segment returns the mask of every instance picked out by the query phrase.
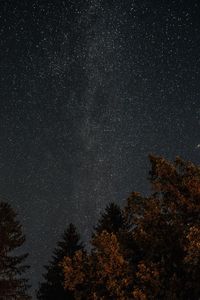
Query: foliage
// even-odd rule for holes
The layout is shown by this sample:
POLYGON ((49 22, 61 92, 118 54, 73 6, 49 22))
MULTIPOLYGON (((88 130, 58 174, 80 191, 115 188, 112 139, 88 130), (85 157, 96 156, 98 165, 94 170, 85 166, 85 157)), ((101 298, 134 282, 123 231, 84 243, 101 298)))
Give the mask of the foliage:
POLYGON ((76 299, 89 299, 136 299, 140 300, 153 299, 168 299, 198 300, 200 296, 200 195, 200 168, 191 163, 178 158, 172 163, 161 157, 150 156, 151 167, 150 178, 152 189, 151 196, 143 197, 138 193, 131 194, 122 213, 123 220, 122 224, 130 224, 124 227, 120 225, 118 231, 112 222, 115 218, 109 219, 108 208, 101 219, 92 240, 92 249, 89 254, 82 251, 77 252, 71 257, 65 257, 62 264, 64 272, 64 280, 65 288, 74 291, 76 299))
POLYGON ((21 278, 23 274, 29 267, 23 264, 28 255, 26 254, 17 255, 17 250, 23 245, 25 241, 25 237, 22 232, 22 226, 16 218, 17 216, 15 212, 8 203, 4 202, 0 202, 0 299, 13 300, 11 299, 20 300, 26 300, 30 298, 27 293, 28 287, 27 281, 25 278, 21 278))
POLYGON ((111 203, 106 206, 105 210, 101 215, 98 221, 98 223, 96 227, 95 228, 95 232, 96 234, 100 234, 102 231, 106 231, 109 233, 117 233, 121 230, 125 229, 127 226, 125 218, 123 214, 123 212, 118 205, 114 203, 111 203))
POLYGON ((85 299, 85 295, 87 295, 87 299, 116 299, 120 297, 120 299, 128 299, 126 296, 128 286, 129 286, 131 278, 129 274, 130 271, 128 265, 121 252, 119 243, 115 234, 104 231, 93 239, 94 248, 89 255, 80 251, 76 253, 74 257, 71 258, 67 257, 64 258, 63 265, 65 277, 65 287, 75 291, 76 299, 85 299))
POLYGON ((60 265, 60 263, 66 255, 70 257, 77 251, 83 249, 83 245, 80 241, 80 238, 74 225, 70 224, 64 233, 61 241, 59 241, 57 246, 54 250, 52 260, 48 266, 45 266, 46 270, 46 274, 43 275, 45 281, 41 283, 37 294, 37 298, 41 300, 56 300, 54 299, 61 300, 74 299, 73 293, 67 289, 65 290, 63 286, 64 282, 64 277, 62 268, 60 265))

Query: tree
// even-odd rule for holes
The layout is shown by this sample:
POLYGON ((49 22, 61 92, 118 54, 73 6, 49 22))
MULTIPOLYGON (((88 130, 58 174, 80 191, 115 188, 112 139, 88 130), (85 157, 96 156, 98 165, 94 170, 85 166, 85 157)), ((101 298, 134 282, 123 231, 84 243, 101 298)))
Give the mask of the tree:
POLYGON ((112 226, 106 213, 100 219, 96 233, 93 237, 92 242, 93 248, 89 254, 79 250, 73 257, 65 257, 62 264, 64 272, 64 282, 65 288, 72 290, 76 299, 91 299, 150 300, 156 299, 167 300, 196 300, 200 299, 200 197, 200 167, 177 158, 174 162, 170 162, 161 157, 150 156, 151 167, 150 180, 152 187, 152 193, 147 197, 143 197, 138 193, 132 193, 122 213, 126 220, 125 224, 129 224, 128 231, 117 230, 113 233, 110 229, 112 226), (128 232, 129 244, 121 237, 128 232), (108 231, 103 230, 105 227, 108 231))
POLYGON ((96 226, 94 228, 95 230, 92 236, 92 239, 99 235, 104 231, 108 233, 112 233, 116 235, 117 239, 120 244, 121 248, 123 248, 124 255, 126 259, 130 259, 131 254, 135 253, 135 248, 136 246, 132 238, 132 235, 130 229, 132 225, 125 214, 123 209, 122 209, 116 204, 112 202, 106 206, 105 210, 100 216, 96 226))
POLYGON ((199 259, 200 225, 200 167, 196 166, 190 162, 185 162, 178 157, 173 164, 161 157, 150 156, 151 167, 150 177, 150 181, 152 185, 152 193, 149 197, 144 198, 137 194, 133 194, 126 208, 127 213, 132 216, 135 225, 132 231, 133 238, 137 244, 140 251, 140 259, 135 262, 137 283, 135 286, 135 293, 147 299, 186 299, 197 300, 200 296, 200 263, 199 259))
POLYGON ((28 255, 29 254, 25 254, 17 255, 16 253, 17 249, 23 245, 25 241, 25 237, 22 232, 22 227, 18 220, 15 212, 8 203, 4 202, 0 202, 0 300, 13 300, 11 299, 20 300, 26 300, 31 298, 27 295, 28 286, 29 288, 27 279, 22 278, 22 274, 29 268, 27 265, 24 265, 24 262, 28 255))
POLYGON ((81 251, 76 252, 74 256, 70 258, 66 256, 63 261, 63 266, 65 278, 64 277, 65 288, 74 291, 75 299, 85 300, 87 294, 87 299, 107 299, 113 300, 117 299, 126 300, 131 299, 131 284, 132 278, 128 263, 124 257, 120 247, 119 241, 114 233, 108 233, 107 231, 103 231, 94 237, 92 242, 93 248, 90 254, 86 254, 81 251))
POLYGON ((49 266, 45 266, 46 270, 46 274, 43 275, 45 281, 41 283, 37 294, 37 298, 41 300, 65 300, 70 299, 68 300, 74 299, 73 292, 64 289, 63 285, 64 283, 64 279, 63 270, 60 264, 65 256, 71 257, 77 251, 83 249, 83 245, 80 241, 80 238, 74 225, 70 224, 64 233, 61 241, 59 241, 53 253, 52 261, 50 262, 49 266))
POLYGON ((76 252, 73 257, 65 257, 63 263, 65 288, 69 289, 74 292, 75 299, 85 299, 86 294, 88 299, 129 299, 125 295, 131 296, 131 289, 129 288, 130 284, 130 272, 126 258, 123 254, 122 246, 129 231, 129 226, 125 219, 124 213, 119 206, 114 203, 111 203, 106 206, 105 211, 101 214, 92 237, 92 249, 90 253, 88 253, 81 251, 76 252), (128 293, 127 289, 130 290, 128 293))
POLYGON ((112 202, 106 206, 105 210, 101 215, 99 219, 98 223, 95 228, 95 232, 96 234, 100 234, 102 231, 106 231, 109 233, 118 233, 119 231, 127 228, 127 225, 122 211, 120 207, 116 204, 112 202))

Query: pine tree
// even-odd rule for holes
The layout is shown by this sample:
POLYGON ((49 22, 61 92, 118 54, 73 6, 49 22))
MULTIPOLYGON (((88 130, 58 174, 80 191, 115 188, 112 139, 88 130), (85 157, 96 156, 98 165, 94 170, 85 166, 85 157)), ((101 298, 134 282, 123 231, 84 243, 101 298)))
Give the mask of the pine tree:
POLYGON ((21 276, 29 267, 26 265, 24 265, 24 260, 27 258, 28 254, 17 255, 16 250, 23 245, 25 241, 25 237, 22 232, 22 227, 19 222, 16 218, 17 216, 15 212, 8 203, 4 202, 0 202, 0 300, 13 300, 11 299, 20 300, 25 300, 30 299, 27 293, 28 288, 27 279, 22 278, 21 276))
POLYGON ((112 202, 113 203, 108 204, 105 209, 105 212, 102 213, 100 217, 97 225, 95 228, 95 232, 96 234, 100 234, 102 231, 106 231, 109 233, 118 233, 119 231, 127 228, 127 224, 126 224, 124 216, 120 207, 116 204, 112 202))
POLYGON ((101 214, 98 222, 94 230, 91 242, 92 248, 90 253, 86 253, 82 251, 77 251, 73 257, 65 257, 63 261, 64 277, 65 288, 66 288, 74 292, 75 299, 85 299, 87 294, 87 299, 108 299, 112 300, 117 299, 125 299, 125 293, 130 299, 130 293, 129 288, 131 281, 130 272, 126 258, 126 252, 123 248, 128 246, 130 241, 129 232, 130 225, 126 220, 123 212, 119 206, 115 203, 111 203, 106 206, 105 211, 101 214), (128 290, 126 294, 126 289, 128 290))
POLYGON ((45 266, 46 272, 43 276, 45 281, 41 283, 36 297, 40 300, 69 300, 74 299, 73 293, 68 290, 64 290, 63 284, 64 280, 63 270, 60 264, 65 256, 71 257, 77 251, 83 249, 83 245, 80 241, 80 238, 74 225, 70 224, 64 233, 61 241, 59 241, 53 253, 52 260, 48 266, 45 266))
POLYGON ((128 219, 127 214, 125 214, 123 209, 122 209, 116 204, 112 202, 106 206, 105 211, 101 214, 97 224, 95 228, 94 226, 94 231, 92 237, 94 238, 98 235, 100 235, 104 230, 108 233, 112 233, 116 235, 119 242, 120 242, 121 248, 123 248, 124 255, 127 259, 131 260, 130 255, 131 257, 132 253, 136 251, 136 246, 132 238, 132 234, 130 230, 132 226, 132 222, 131 224, 128 219))
POLYGON ((132 277, 130 276, 131 272, 128 263, 124 257, 118 240, 114 233, 109 233, 103 230, 100 234, 96 235, 92 242, 93 248, 91 252, 87 255, 81 251, 77 251, 73 257, 65 257, 63 261, 63 267, 65 276, 64 281, 65 287, 73 291, 75 295, 75 299, 79 299, 83 300, 86 299, 90 300, 105 299, 110 300, 121 299, 126 300, 131 299, 131 291, 128 287, 131 285, 132 277))

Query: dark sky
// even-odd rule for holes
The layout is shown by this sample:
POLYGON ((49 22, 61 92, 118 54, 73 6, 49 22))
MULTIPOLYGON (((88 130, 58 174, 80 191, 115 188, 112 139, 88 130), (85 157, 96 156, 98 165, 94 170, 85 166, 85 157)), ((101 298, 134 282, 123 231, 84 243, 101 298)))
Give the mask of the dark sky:
POLYGON ((0 194, 9 199, 10 203, 17 209, 27 237, 26 249, 30 252, 29 262, 32 266, 30 277, 34 288, 40 278, 43 264, 47 262, 57 241, 69 222, 74 222, 80 229, 83 239, 87 239, 91 228, 95 223, 100 212, 110 200, 122 204, 130 192, 134 190, 146 193, 148 189, 147 181, 148 173, 148 154, 153 153, 173 159, 178 155, 199 163, 200 151, 197 146, 200 142, 199 130, 200 126, 200 1, 132 0, 68 0, 62 1, 0 0, 0 176, 0 194))

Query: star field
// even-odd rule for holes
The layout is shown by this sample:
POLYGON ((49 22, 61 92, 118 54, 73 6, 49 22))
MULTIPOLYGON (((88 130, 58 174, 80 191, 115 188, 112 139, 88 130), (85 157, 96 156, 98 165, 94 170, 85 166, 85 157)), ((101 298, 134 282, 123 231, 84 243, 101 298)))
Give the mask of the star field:
POLYGON ((155 1, 151 0, 119 1, 88 0, 84 1, 39 1, 6 1, 2 0, 0 4, 0 79, 1 106, 0 111, 0 194, 8 199, 17 210, 22 221, 27 238, 26 248, 30 254, 29 261, 31 265, 30 280, 35 289, 41 276, 42 268, 49 258, 56 242, 69 222, 73 222, 79 228, 84 240, 88 239, 91 229, 105 205, 112 200, 121 205, 131 191, 136 190, 145 193, 148 174, 148 154, 153 153, 173 159, 178 155, 198 163, 200 154, 197 146, 200 142, 199 132, 200 122, 200 24, 199 20, 200 6, 199 1, 155 1))

